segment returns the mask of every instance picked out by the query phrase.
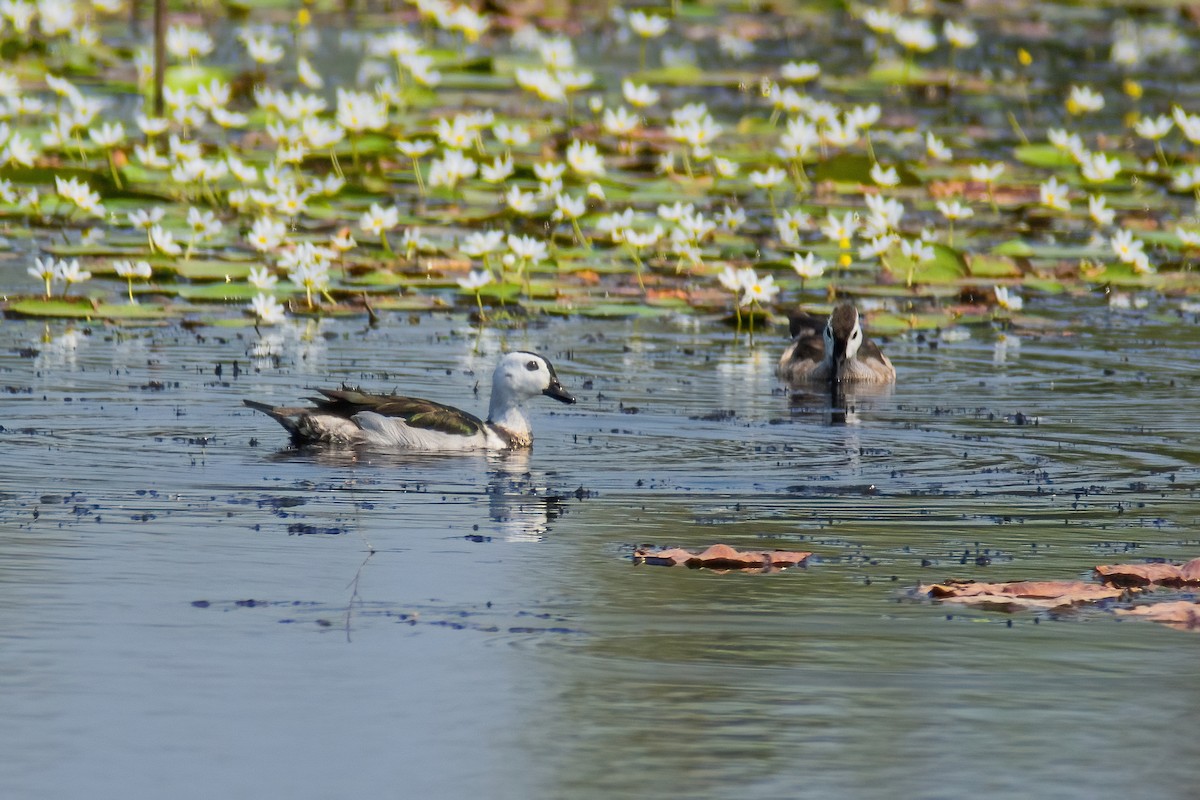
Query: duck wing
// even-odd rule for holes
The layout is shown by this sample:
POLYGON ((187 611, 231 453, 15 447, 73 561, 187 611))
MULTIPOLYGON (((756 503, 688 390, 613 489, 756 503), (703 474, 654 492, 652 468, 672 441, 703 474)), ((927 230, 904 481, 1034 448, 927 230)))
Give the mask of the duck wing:
POLYGON ((796 309, 788 313, 789 325, 789 334, 793 339, 802 336, 815 336, 820 339, 827 322, 827 318, 814 315, 801 309, 796 309))
POLYGON ((371 412, 381 416, 401 419, 411 428, 457 436, 469 437, 485 432, 484 422, 475 416, 456 408, 425 399, 396 395, 377 395, 349 389, 337 390, 317 389, 325 398, 313 398, 320 412, 343 417, 348 419, 361 412, 371 412))
POLYGON ((863 340, 856 357, 862 360, 871 360, 881 362, 886 362, 887 360, 878 344, 872 339, 867 338, 863 340))

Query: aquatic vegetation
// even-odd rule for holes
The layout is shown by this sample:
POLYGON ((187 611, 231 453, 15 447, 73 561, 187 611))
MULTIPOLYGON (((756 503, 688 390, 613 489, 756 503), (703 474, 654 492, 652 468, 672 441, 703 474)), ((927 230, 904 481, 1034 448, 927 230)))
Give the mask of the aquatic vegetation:
POLYGON ((163 113, 152 109, 153 60, 135 44, 132 76, 107 54, 127 46, 116 5, 63 3, 8 13, 13 34, 31 30, 38 46, 19 46, 0 78, 0 212, 17 238, 33 238, 28 287, 5 301, 8 312, 55 314, 53 284, 126 294, 143 312, 227 324, 254 300, 252 318, 266 324, 286 313, 329 315, 473 300, 481 322, 486 295, 534 313, 638 314, 669 299, 675 312, 767 320, 797 302, 867 294, 912 326, 1034 319, 1039 292, 1106 291, 1115 286, 1182 295, 1195 293, 1200 169, 1200 109, 1142 79, 1154 74, 1191 87, 1186 35, 1165 14, 1150 37, 1117 7, 1084 22, 1051 3, 1044 12, 1112 42, 1106 52, 1054 39, 1054 26, 1003 33, 985 9, 940 20, 876 5, 844 12, 796 1, 778 13, 805 13, 806 32, 786 39, 773 14, 740 15, 691 3, 686 14, 617 8, 608 19, 582 12, 571 31, 609 38, 604 59, 536 17, 516 23, 453 2, 364 11, 359 27, 332 34, 305 9, 284 37, 281 12, 251 6, 252 25, 171 23, 163 113), (1003 47, 979 49, 981 32, 1004 36, 1003 47), (236 35, 237 49, 215 47, 227 31, 236 35), (997 314, 978 314, 980 296, 995 304, 997 314), (763 24, 735 29, 726 23, 750 17, 763 24))

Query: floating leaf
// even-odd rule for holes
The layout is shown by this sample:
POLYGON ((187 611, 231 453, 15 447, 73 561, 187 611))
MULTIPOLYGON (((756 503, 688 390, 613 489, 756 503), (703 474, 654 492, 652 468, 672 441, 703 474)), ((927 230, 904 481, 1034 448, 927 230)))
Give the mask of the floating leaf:
POLYGON ((768 571, 781 568, 802 566, 813 553, 807 552, 775 551, 741 551, 725 544, 715 544, 701 552, 694 552, 679 548, 658 549, 644 548, 636 550, 633 556, 634 563, 668 566, 686 566, 692 568, 702 567, 717 570, 734 570, 768 571))
POLYGON ((979 254, 974 254, 966 259, 971 276, 986 278, 1020 277, 1021 272, 1012 258, 1002 256, 979 254))
POLYGON ((1196 585, 1200 584, 1200 557, 1181 565, 1161 563, 1127 564, 1097 566, 1094 571, 1106 583, 1123 587, 1157 584, 1171 586, 1196 585))
POLYGON ((933 244, 934 255, 932 259, 918 263, 895 249, 885 254, 881 259, 884 268, 898 280, 914 284, 949 283, 957 281, 967 273, 966 263, 958 251, 943 245, 933 244))
POLYGON ((1037 609, 1053 609, 1120 598, 1124 590, 1082 581, 1028 581, 1001 583, 978 583, 967 580, 920 586, 917 591, 933 599, 1008 611, 1024 608, 1037 609))
POLYGON ((1051 169, 1075 169, 1076 164, 1070 155, 1050 144, 1028 144, 1015 147, 1012 154, 1019 161, 1028 165, 1051 169))
POLYGON ((1157 622, 1179 630, 1200 631, 1200 601, 1177 600, 1136 606, 1129 609, 1116 609, 1116 613, 1120 615, 1139 618, 1157 622))
POLYGON ((115 320, 158 320, 177 316, 184 310, 166 306, 147 304, 112 304, 100 303, 94 305, 86 299, 69 299, 25 299, 14 302, 7 306, 7 312, 15 316, 115 320))

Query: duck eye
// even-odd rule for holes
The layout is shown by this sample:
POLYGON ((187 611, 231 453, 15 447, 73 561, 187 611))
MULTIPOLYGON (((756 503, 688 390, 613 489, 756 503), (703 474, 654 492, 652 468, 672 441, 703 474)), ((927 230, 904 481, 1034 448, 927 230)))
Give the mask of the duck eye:
POLYGON ((526 363, 526 369, 532 372, 536 372, 539 368, 539 364, 535 361, 532 360, 526 363))
POLYGON ((851 337, 853 339, 857 339, 860 335, 860 331, 858 330, 854 330, 851 337))

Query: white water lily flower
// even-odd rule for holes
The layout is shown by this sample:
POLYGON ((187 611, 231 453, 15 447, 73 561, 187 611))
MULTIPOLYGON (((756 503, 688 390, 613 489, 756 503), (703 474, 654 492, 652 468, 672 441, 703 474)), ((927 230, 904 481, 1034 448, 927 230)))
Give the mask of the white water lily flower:
POLYGON ((471 270, 467 276, 457 279, 457 284, 463 289, 467 291, 476 291, 492 282, 493 278, 491 272, 484 270, 479 271, 471 270))
POLYGON ((1113 224, 1115 217, 1115 210, 1107 207, 1106 202, 1106 198, 1102 195, 1090 195, 1088 202, 1089 216, 1101 227, 1106 227, 1113 224))
POLYGON ((1109 241, 1112 250, 1119 260, 1125 263, 1133 264, 1138 257, 1144 253, 1144 242, 1134 237, 1131 231, 1124 229, 1120 229, 1111 236, 1109 241))
POLYGON ((943 34, 952 47, 959 49, 968 49, 975 46, 978 42, 978 35, 970 26, 947 19, 943 26, 943 34))
POLYGON ((754 171, 750 173, 748 177, 751 184, 757 188, 762 189, 771 189, 781 184, 786 177, 786 173, 782 169, 773 166, 763 171, 754 171))
POLYGON ((1056 177, 1053 177, 1039 185, 1040 203, 1049 208, 1062 211, 1070 211, 1070 202, 1068 198, 1068 187, 1058 181, 1056 177))
POLYGON ((574 139, 568 147, 565 155, 566 161, 573 171, 584 177, 591 177, 603 175, 605 171, 603 160, 595 144, 574 139))
POLYGON ((791 261, 791 265, 797 274, 803 279, 814 279, 819 278, 823 275, 828 264, 825 260, 816 258, 814 254, 810 252, 803 256, 798 253, 794 254, 791 261))
POLYGON ((641 10, 634 10, 628 14, 627 19, 630 27, 636 34, 646 39, 661 37, 669 27, 669 19, 655 14, 651 14, 641 10))
POLYGON ((1002 162, 995 162, 991 164, 983 163, 974 164, 969 167, 969 173, 972 179, 979 182, 992 183, 996 181, 1005 170, 1005 164, 1002 162))
POLYGON ((780 75, 785 80, 796 83, 803 83, 811 81, 818 77, 821 73, 821 68, 819 64, 815 62, 788 62, 781 67, 780 75))
POLYGON ((498 251, 504 247, 505 233, 499 230, 489 230, 487 231, 477 231, 467 235, 464 239, 460 249, 464 254, 474 258, 481 258, 487 255, 498 251))
POLYGON ((636 108, 644 108, 657 105, 661 94, 646 84, 637 84, 626 78, 622 83, 622 94, 626 101, 636 108))
POLYGON ((149 230, 148 234, 152 250, 163 253, 168 256, 176 256, 182 253, 182 246, 176 242, 173 234, 165 229, 160 224, 153 224, 149 230))
POLYGON ((974 216, 973 210, 959 201, 955 200, 953 201, 937 201, 936 206, 940 213, 948 220, 953 221, 961 219, 966 219, 974 216))
POLYGON ((547 243, 534 237, 527 235, 518 236, 510 234, 507 238, 507 245, 514 255, 521 260, 534 264, 547 260, 549 251, 547 243))
POLYGON ((952 150, 945 145, 944 141, 934 135, 934 134, 927 132, 925 138, 926 152, 933 159, 941 161, 949 161, 952 157, 952 150))
POLYGON ((892 33, 898 43, 908 50, 916 52, 928 52, 934 49, 937 43, 936 35, 927 20, 921 19, 901 19, 892 30, 892 33))
POLYGON ((377 236, 395 228, 399 222, 399 209, 394 205, 386 207, 374 202, 367 212, 360 217, 359 226, 366 233, 377 236))
POLYGON ((1135 132, 1140 136, 1149 140, 1156 141, 1166 136, 1174 125, 1173 119, 1165 115, 1160 115, 1156 118, 1146 117, 1138 120, 1134 125, 1135 132))
POLYGON ((997 303, 1000 307, 1013 312, 1020 312, 1023 308, 1023 298, 1018 295, 1014 292, 1010 292, 1007 287, 999 286, 995 286, 994 291, 997 303))
POLYGON ((1080 167, 1081 175, 1089 182, 1103 183, 1115 179, 1120 172, 1120 161, 1114 157, 1109 157, 1102 153, 1087 153, 1080 161, 1080 167))
POLYGON ((584 214, 586 210, 586 203, 583 197, 573 197, 561 193, 556 195, 554 200, 556 208, 551 217, 555 220, 562 220, 569 221, 576 220, 584 214))
POLYGON ((247 35, 242 38, 249 57, 256 63, 262 65, 270 65, 278 62, 285 56, 283 47, 275 43, 268 36, 247 35))
POLYGON ((901 252, 904 256, 917 263, 927 263, 935 258, 936 253, 933 247, 919 239, 900 239, 901 252))
POLYGON ((1074 115, 1078 115, 1101 110, 1105 104, 1104 96, 1096 92, 1089 87, 1074 85, 1070 89, 1066 105, 1068 112, 1074 115))
POLYGON ((754 280, 745 282, 742 298, 739 302, 743 305, 748 305, 753 303, 764 304, 772 301, 780 291, 780 287, 775 284, 773 275, 759 276, 755 275, 754 280))
POLYGON ((537 208, 537 201, 534 194, 522 191, 520 187, 516 186, 511 186, 505 194, 504 200, 508 208, 519 214, 528 216, 534 214, 537 208))
POLYGON ((251 268, 248 278, 248 282, 254 287, 264 291, 269 291, 276 285, 278 278, 264 265, 259 265, 251 268))
POLYGON ((896 168, 890 166, 886 168, 875 162, 870 171, 870 177, 876 184, 882 187, 894 187, 900 183, 900 178, 896 168))
POLYGON ((283 321, 286 315, 285 309, 274 296, 262 293, 258 293, 252 300, 249 309, 262 324, 271 325, 283 321))

